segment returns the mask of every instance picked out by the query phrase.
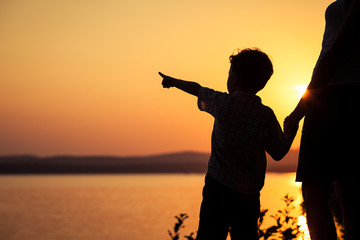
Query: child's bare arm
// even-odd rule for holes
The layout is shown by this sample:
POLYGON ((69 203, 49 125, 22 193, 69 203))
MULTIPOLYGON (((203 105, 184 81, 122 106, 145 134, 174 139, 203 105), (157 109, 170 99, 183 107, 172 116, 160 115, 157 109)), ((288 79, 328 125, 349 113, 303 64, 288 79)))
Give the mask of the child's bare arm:
POLYGON ((198 96, 199 90, 201 87, 201 85, 195 82, 186 81, 178 79, 173 78, 163 74, 160 71, 159 74, 163 79, 162 84, 164 88, 176 87, 177 88, 192 95, 197 96, 198 96))

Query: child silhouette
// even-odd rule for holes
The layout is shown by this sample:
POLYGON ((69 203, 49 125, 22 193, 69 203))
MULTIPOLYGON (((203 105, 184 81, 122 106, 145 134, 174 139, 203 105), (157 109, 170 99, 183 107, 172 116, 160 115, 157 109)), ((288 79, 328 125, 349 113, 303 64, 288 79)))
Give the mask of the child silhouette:
POLYGON ((296 133, 297 128, 286 136, 283 132, 274 113, 269 107, 263 105, 256 93, 264 88, 273 73, 273 66, 267 55, 258 49, 244 49, 237 54, 230 56, 231 65, 227 82, 228 94, 202 87, 197 83, 176 79, 158 72, 163 79, 162 84, 164 88, 175 87, 188 93, 198 97, 198 108, 212 115, 215 119, 212 135, 211 154, 208 165, 208 170, 203 191, 203 200, 201 205, 199 226, 197 240, 221 239, 225 240, 229 231, 232 239, 242 239, 253 240, 258 239, 258 221, 260 209, 259 195, 264 183, 266 168, 266 151, 276 160, 282 159, 289 150, 296 133))

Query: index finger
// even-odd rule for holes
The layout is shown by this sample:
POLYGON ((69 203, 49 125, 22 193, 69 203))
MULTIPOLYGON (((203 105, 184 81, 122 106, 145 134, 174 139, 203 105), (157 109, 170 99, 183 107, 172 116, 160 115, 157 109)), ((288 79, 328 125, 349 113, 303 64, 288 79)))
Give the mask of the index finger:
POLYGON ((160 72, 157 73, 163 78, 167 77, 167 76, 160 72))

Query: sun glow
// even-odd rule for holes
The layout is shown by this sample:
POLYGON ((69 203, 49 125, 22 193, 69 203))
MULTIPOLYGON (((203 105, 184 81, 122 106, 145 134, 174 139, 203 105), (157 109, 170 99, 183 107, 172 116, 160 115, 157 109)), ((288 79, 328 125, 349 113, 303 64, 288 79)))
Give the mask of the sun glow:
POLYGON ((298 217, 298 224, 300 227, 300 231, 304 234, 303 239, 306 240, 310 240, 310 236, 309 231, 307 224, 307 221, 305 216, 302 215, 298 217))
MULTIPOLYGON (((324 13, 331 0, 315 1, 287 1, 283 0, 237 1, 169 1, 163 0, 147 1, 143 0, 101 1, 74 1, 19 0, 15 1, 0 1, 0 94, 1 98, 0 155, 7 155, 28 153, 43 156, 63 154, 88 155, 145 155, 166 152, 179 152, 189 149, 207 153, 210 149, 209 136, 212 126, 212 118, 198 111, 194 98, 174 89, 164 90, 157 72, 161 71, 174 77, 198 82, 202 85, 221 91, 226 91, 226 79, 229 66, 228 56, 237 48, 258 47, 271 57, 275 70, 274 75, 265 88, 259 94, 265 104, 273 109, 280 123, 288 116, 296 105, 305 88, 297 84, 305 84, 310 80, 314 65, 319 56, 324 28, 324 13), (236 14, 229 14, 236 8, 236 14), (143 99, 147 99, 145 107, 143 99)), ((300 133, 294 143, 294 147, 300 146, 300 133)))
POLYGON ((309 85, 303 84, 301 85, 296 85, 294 88, 296 89, 298 97, 301 98, 305 93, 307 89, 307 86, 309 85))

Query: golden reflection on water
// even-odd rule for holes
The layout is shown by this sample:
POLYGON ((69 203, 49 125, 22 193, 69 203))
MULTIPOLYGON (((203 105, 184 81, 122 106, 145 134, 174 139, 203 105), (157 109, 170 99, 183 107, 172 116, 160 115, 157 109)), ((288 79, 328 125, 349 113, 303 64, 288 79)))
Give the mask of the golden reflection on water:
MULTIPOLYGON (((196 231, 201 200, 201 193, 204 182, 204 174, 180 174, 118 175, 36 175, 0 176, 0 225, 6 227, 0 228, 0 236, 9 236, 7 240, 53 239, 64 238, 81 240, 90 238, 94 240, 111 239, 142 239, 145 232, 149 239, 168 239, 167 230, 172 228, 175 221, 174 216, 180 213, 187 213, 190 217, 185 224, 184 234, 196 231)), ((302 201, 300 184, 295 182, 295 173, 278 174, 269 172, 266 177, 265 185, 261 193, 261 200, 262 208, 269 209, 268 217, 284 207, 284 203, 281 199, 287 194, 296 198, 296 206, 299 206, 302 201)), ((305 218, 300 217, 301 228, 305 227, 305 218)), ((273 224, 270 216, 266 224, 273 224)), ((301 208, 296 209, 300 215, 301 208)))

